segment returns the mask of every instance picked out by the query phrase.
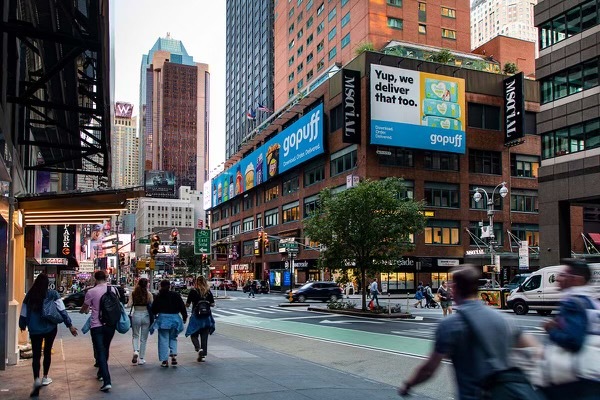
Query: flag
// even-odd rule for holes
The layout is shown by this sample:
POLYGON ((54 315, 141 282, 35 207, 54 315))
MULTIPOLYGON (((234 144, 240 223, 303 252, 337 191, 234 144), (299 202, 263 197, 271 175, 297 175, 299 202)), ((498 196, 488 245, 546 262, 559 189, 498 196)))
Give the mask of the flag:
POLYGON ((272 112, 273 111, 269 109, 269 108, 265 106, 260 103, 258 103, 258 105, 257 109, 260 111, 268 112, 272 112))
POLYGON ((247 114, 247 118, 250 120, 255 120, 256 118, 256 114, 255 110, 251 109, 250 109, 247 114))

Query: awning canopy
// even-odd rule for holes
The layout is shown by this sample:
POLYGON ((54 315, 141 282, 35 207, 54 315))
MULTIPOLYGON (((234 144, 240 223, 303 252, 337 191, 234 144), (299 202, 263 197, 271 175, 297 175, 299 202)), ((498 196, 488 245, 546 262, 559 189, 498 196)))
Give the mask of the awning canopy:
POLYGON ((588 235, 593 243, 595 245, 600 247, 600 233, 588 233, 588 235))

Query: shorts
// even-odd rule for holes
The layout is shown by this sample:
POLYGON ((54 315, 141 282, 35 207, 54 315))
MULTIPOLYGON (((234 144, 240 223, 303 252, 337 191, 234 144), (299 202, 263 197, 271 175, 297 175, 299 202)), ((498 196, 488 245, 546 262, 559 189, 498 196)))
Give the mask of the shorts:
POLYGON ((444 309, 452 306, 452 300, 448 300, 446 301, 441 301, 440 303, 442 308, 444 309))

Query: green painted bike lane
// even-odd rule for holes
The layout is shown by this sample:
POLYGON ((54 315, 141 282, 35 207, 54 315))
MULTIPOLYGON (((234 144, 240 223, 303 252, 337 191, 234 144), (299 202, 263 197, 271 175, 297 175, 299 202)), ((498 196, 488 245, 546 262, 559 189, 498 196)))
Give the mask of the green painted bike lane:
POLYGON ((311 338, 384 351, 419 357, 427 357, 433 349, 433 344, 431 340, 388 334, 377 333, 315 324, 311 324, 287 320, 281 320, 237 315, 233 316, 219 317, 216 322, 258 329, 311 338))

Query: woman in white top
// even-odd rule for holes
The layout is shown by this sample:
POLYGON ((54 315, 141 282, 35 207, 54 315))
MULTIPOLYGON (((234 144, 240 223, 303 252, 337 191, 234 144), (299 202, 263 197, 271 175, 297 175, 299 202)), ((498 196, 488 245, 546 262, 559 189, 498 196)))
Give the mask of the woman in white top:
POLYGON ((132 363, 139 365, 145 364, 145 357, 146 345, 149 332, 149 328, 153 319, 149 312, 149 305, 153 302, 153 297, 148 288, 148 280, 145 278, 140 278, 137 285, 129 299, 128 306, 133 307, 132 322, 132 334, 133 354, 132 363))

